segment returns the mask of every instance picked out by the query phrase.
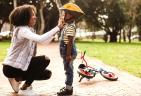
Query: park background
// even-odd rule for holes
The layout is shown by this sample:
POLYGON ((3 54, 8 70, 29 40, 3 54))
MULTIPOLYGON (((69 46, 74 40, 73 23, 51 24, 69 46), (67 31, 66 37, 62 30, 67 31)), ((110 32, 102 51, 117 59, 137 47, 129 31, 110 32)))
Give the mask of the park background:
MULTIPOLYGON (((36 6, 37 10, 37 15, 38 19, 35 28, 37 30, 37 34, 42 34, 48 31, 57 25, 57 22, 59 18, 59 7, 69 2, 73 2, 80 6, 84 12, 86 14, 85 15, 79 18, 77 22, 78 29, 77 30, 76 36, 77 44, 78 49, 82 51, 86 50, 88 56, 96 58, 102 61, 106 64, 108 64, 117 68, 128 72, 136 76, 141 77, 141 64, 140 60, 141 54, 141 42, 140 44, 141 38, 141 0, 0 0, 0 13, 1 11, 0 18, 0 51, 1 49, 0 56, 0 62, 4 61, 3 60, 6 55, 7 49, 10 45, 11 33, 10 28, 11 30, 10 23, 8 17, 11 11, 16 7, 20 5, 27 4, 32 4, 36 6)), ((53 42, 58 42, 59 34, 57 34, 52 41, 53 42)))

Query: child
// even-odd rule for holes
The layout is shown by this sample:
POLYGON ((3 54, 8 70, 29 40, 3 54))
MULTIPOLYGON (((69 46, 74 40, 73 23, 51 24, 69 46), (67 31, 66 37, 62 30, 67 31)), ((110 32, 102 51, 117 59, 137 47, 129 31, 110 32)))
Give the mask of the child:
POLYGON ((77 17, 85 13, 77 6, 78 5, 71 3, 67 3, 69 4, 65 4, 62 8, 59 9, 62 10, 63 10, 64 20, 66 23, 63 29, 62 30, 61 34, 60 47, 60 54, 63 59, 64 68, 66 77, 66 81, 65 82, 66 86, 59 90, 61 91, 56 94, 60 96, 65 95, 72 95, 73 93, 73 86, 72 88, 73 80, 73 62, 77 55, 77 53, 75 43, 75 38, 76 30, 75 21, 77 17))

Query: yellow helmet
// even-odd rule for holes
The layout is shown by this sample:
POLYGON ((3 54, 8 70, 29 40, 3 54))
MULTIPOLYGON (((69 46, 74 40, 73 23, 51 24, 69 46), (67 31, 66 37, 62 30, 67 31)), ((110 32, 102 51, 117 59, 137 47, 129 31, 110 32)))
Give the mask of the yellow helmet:
POLYGON ((76 12, 80 14, 80 13, 83 14, 84 14, 84 13, 79 6, 73 3, 68 3, 64 5, 60 8, 59 9, 68 11, 72 12, 76 12))

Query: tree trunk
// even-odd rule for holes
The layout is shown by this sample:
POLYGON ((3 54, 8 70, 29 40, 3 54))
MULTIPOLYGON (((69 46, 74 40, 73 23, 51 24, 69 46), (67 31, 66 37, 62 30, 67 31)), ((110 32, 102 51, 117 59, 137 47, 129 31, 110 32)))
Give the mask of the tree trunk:
POLYGON ((132 25, 130 25, 129 28, 128 35, 127 36, 130 44, 131 42, 131 33, 132 25))
POLYGON ((125 29, 123 27, 123 41, 126 42, 126 40, 125 29))
MULTIPOLYGON (((0 30, 2 29, 2 27, 5 21, 2 19, 0 23, 0 30)), ((1 31, 0 32, 1 32, 1 31)))
POLYGON ((54 0, 54 2, 56 2, 58 8, 60 8, 62 5, 60 0, 54 0))
POLYGON ((103 40, 105 41, 106 44, 108 41, 108 34, 107 33, 103 36, 103 40))
POLYGON ((111 32, 110 35, 110 41, 108 42, 117 42, 117 36, 116 32, 111 32))
POLYGON ((15 9, 17 6, 17 0, 13 0, 13 3, 15 9))
POLYGON ((122 31, 120 29, 119 36, 119 43, 121 43, 121 35, 122 31))
POLYGON ((40 7, 39 12, 41 23, 40 28, 38 32, 40 33, 38 34, 43 34, 44 28, 45 28, 45 24, 43 14, 43 9, 44 7, 43 0, 41 0, 40 3, 40 7))
POLYGON ((139 34, 138 32, 139 38, 138 40, 141 41, 141 25, 139 28, 139 34))

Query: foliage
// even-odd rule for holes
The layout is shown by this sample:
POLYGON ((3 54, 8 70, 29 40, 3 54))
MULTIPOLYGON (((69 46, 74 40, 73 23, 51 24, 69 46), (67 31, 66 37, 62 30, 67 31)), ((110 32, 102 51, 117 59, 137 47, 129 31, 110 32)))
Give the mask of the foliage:
MULTIPOLYGON (((104 37, 105 43, 108 39, 107 40, 109 34, 110 38, 110 42, 117 42, 117 37, 118 35, 122 36, 121 35, 122 30, 126 31, 122 34, 126 35, 123 38, 126 36, 129 40, 130 43, 131 41, 131 39, 130 39, 132 35, 131 31, 134 26, 137 26, 138 28, 139 41, 141 41, 141 17, 141 10, 140 12, 141 4, 141 0, 49 0, 50 2, 51 7, 47 8, 47 4, 46 0, 17 0, 17 5, 28 4, 34 4, 37 8, 39 13, 39 9, 42 7, 43 7, 45 11, 46 17, 43 18, 47 20, 44 20, 45 22, 41 22, 41 20, 43 21, 40 14, 37 14, 39 18, 38 17, 36 28, 38 30, 42 28, 40 28, 43 24, 44 23, 45 25, 45 27, 44 32, 45 32, 53 28, 58 23, 54 23, 58 20, 59 16, 59 12, 58 9, 56 5, 61 6, 66 3, 70 2, 75 1, 75 3, 79 5, 85 13, 85 17, 84 15, 83 18, 80 18, 79 21, 86 22, 86 24, 83 23, 85 27, 89 29, 92 31, 101 30, 105 30, 106 34, 104 37), (41 5, 40 4, 41 1, 43 4, 43 6, 41 5), (51 9, 51 12, 47 11, 51 9), (46 15, 50 15, 49 17, 46 15)), ((8 18, 9 14, 13 8, 13 4, 12 4, 14 0, 0 0, 0 10, 1 14, 0 15, 0 19, 2 19, 2 24, 0 24, 0 30, 2 25, 4 21, 9 19, 8 18), (2 11, 5 10, 7 11, 2 11)))
POLYGON ((69 2, 71 0, 60 0, 62 5, 63 5, 69 2))
POLYGON ((43 10, 44 17, 45 23, 46 27, 45 25, 44 33, 50 30, 56 26, 58 22, 59 16, 59 10, 56 3, 52 0, 50 0, 50 2, 46 4, 46 5, 43 10))
POLYGON ((117 1, 115 0, 90 0, 86 1, 82 0, 75 0, 75 1, 82 9, 85 13, 85 19, 88 25, 91 25, 91 23, 94 27, 99 28, 105 30, 105 32, 109 35, 110 35, 111 39, 110 37, 110 42, 115 42, 117 41, 117 37, 118 33, 122 28, 125 22, 124 14, 123 14, 121 9, 117 1))
MULTIPOLYGON (((32 4, 36 6, 37 10, 37 16, 38 18, 37 23, 35 27, 38 33, 41 34, 46 32, 56 26, 58 22, 57 22, 59 18, 59 11, 57 7, 57 4, 53 1, 55 0, 50 0, 49 4, 48 2, 47 4, 46 0, 17 0, 17 6, 19 6, 25 4, 32 4), (44 14, 44 18, 43 16, 42 14, 44 14)), ((2 24, 0 24, 0 30, 2 26, 6 19, 8 22, 8 17, 10 13, 13 9, 13 5, 14 7, 13 2, 15 0, 1 0, 0 3, 0 10, 1 14, 0 15, 0 19, 2 20, 2 24), (6 9, 6 11, 2 11, 4 10, 6 9)))
POLYGON ((8 20, 9 13, 10 13, 13 8, 13 4, 12 6, 9 2, 12 0, 0 0, 0 10, 1 14, 0 15, 0 19, 8 20), (7 11, 4 11, 5 10, 7 11))
POLYGON ((139 2, 137 7, 136 8, 137 11, 136 12, 137 15, 135 19, 135 22, 138 28, 138 30, 139 34, 138 32, 139 37, 139 41, 141 41, 141 9, 140 11, 141 8, 141 0, 140 1, 140 2, 139 2))

